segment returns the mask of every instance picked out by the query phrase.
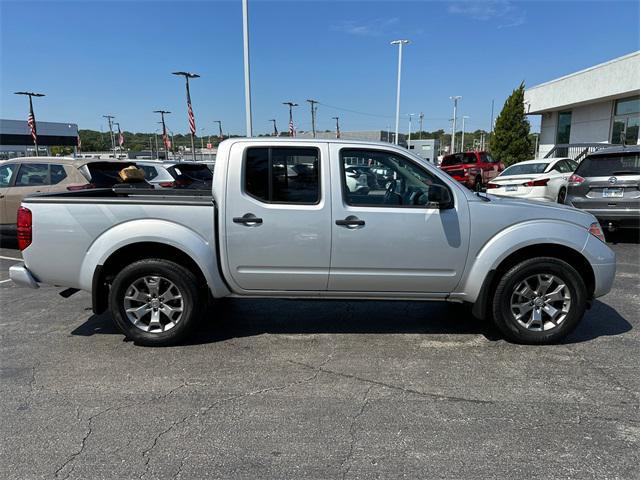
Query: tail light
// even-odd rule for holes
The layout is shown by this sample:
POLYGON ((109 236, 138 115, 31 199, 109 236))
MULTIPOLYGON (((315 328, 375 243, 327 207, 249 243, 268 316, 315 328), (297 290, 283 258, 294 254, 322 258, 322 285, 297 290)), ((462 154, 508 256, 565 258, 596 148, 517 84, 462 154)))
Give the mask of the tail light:
POLYGON ((89 184, 77 185, 73 185, 67 186, 67 190, 70 191, 76 191, 96 188, 96 185, 92 183, 87 183, 89 184))
POLYGON ((489 183, 486 185, 486 189, 489 189, 500 188, 500 185, 498 184, 493 183, 489 183))
POLYGON ((32 242, 32 212, 28 209, 24 207, 19 207, 17 214, 17 236, 18 248, 22 251, 26 249, 32 242))
POLYGON ((607 243, 606 242, 604 234, 598 222, 595 222, 590 225, 588 232, 593 235, 603 242, 607 243))
POLYGON ((178 186, 188 186, 192 184, 193 182, 192 180, 185 178, 178 178, 177 180, 176 178, 175 185, 178 186))
POLYGON ((159 182, 159 186, 163 188, 171 188, 175 186, 175 182, 171 181, 167 182, 159 182))
POLYGON ((584 182, 586 180, 582 177, 574 173, 569 177, 568 181, 570 186, 577 186, 584 182))
POLYGON ((542 186, 546 186, 548 183, 550 179, 548 177, 547 179, 535 180, 527 182, 524 183, 523 186, 533 187, 542 186))

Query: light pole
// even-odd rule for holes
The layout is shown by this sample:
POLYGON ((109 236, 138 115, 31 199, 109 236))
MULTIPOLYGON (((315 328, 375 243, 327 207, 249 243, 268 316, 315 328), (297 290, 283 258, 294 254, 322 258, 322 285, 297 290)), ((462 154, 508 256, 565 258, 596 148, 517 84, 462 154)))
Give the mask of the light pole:
POLYGON ((462 116, 462 127, 461 146, 461 151, 464 152, 465 150, 464 144, 465 128, 465 119, 471 118, 468 116, 462 116))
POLYGON ((187 104, 188 110, 188 117, 191 136, 191 140, 192 154, 193 161, 196 161, 195 142, 196 125, 191 102, 189 83, 189 78, 199 78, 200 76, 194 73, 180 71, 178 72, 172 72, 174 75, 183 76, 185 77, 186 85, 187 104))
POLYGON ((212 122, 215 123, 217 123, 219 128, 219 134, 220 142, 222 142, 223 138, 223 132, 220 120, 216 120, 212 122))
POLYGON ((278 137, 278 132, 276 124, 276 119, 270 119, 269 121, 273 123, 273 135, 274 137, 278 137))
POLYGON ((408 136, 407 149, 410 149, 411 141, 412 123, 412 116, 415 114, 411 113, 409 115, 408 113, 409 121, 409 127, 408 136))
POLYGON ((462 99, 462 96, 451 96, 450 99, 452 99, 454 103, 453 112, 452 134, 451 137, 451 152, 449 153, 455 153, 455 138, 456 126, 457 104, 458 100, 462 99))
POLYGON ((113 134, 113 130, 112 125, 113 127, 112 121, 115 117, 111 115, 104 115, 102 116, 108 120, 108 122, 112 147, 112 151, 114 156, 114 160, 116 157, 115 146, 115 142, 113 134))
POLYGON ((156 152, 156 156, 158 160, 159 158, 159 154, 158 139, 157 135, 158 131, 158 129, 155 129, 154 134, 155 144, 156 152))
POLYGON ((395 130, 395 144, 398 145, 399 131, 400 104, 400 95, 401 77, 402 55, 403 45, 408 44, 410 40, 396 40, 391 42, 391 45, 398 45, 398 61, 397 84, 396 107, 395 130))
POLYGON ((297 107, 298 105, 297 103, 291 102, 283 102, 284 105, 288 105, 289 109, 289 133, 291 137, 295 137, 295 131, 292 112, 293 107, 297 107))
POLYGON ((423 123, 424 114, 422 112, 419 114, 420 126, 420 130, 419 137, 420 141, 422 139, 423 123))
POLYGON ((246 133, 247 137, 252 137, 252 117, 251 98, 250 75, 249 53, 248 8, 248 0, 242 0, 243 26, 243 46, 244 66, 245 88, 245 100, 246 122, 246 133))
POLYGON ((316 133, 315 120, 317 108, 316 106, 314 105, 318 103, 316 100, 309 99, 305 100, 310 103, 311 109, 312 130, 312 134, 314 139, 316 137, 316 133))
POLYGON ((336 138, 339 139, 340 137, 340 136, 339 118, 339 117, 335 116, 337 117, 331 117, 336 120, 336 138))
POLYGON ((46 95, 44 94, 32 92, 14 92, 14 94, 19 95, 24 95, 29 97, 29 113, 27 123, 30 129, 31 135, 33 139, 35 148, 35 157, 39 156, 37 138, 37 128, 35 115, 33 109, 32 97, 42 97, 46 95))

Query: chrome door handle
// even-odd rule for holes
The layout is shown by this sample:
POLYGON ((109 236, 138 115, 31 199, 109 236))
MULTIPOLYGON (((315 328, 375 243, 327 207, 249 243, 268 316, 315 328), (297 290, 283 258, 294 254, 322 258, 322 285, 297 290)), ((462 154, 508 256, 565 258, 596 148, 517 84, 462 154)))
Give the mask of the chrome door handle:
POLYGON ((336 219, 335 224, 339 226, 344 226, 348 228, 355 227, 361 227, 365 225, 365 221, 360 219, 355 216, 351 215, 342 220, 337 220, 336 219))
POLYGON ((234 217, 233 222, 238 224, 242 224, 246 226, 252 226, 264 223, 263 222, 262 218, 257 218, 254 214, 250 213, 246 213, 241 217, 234 217))

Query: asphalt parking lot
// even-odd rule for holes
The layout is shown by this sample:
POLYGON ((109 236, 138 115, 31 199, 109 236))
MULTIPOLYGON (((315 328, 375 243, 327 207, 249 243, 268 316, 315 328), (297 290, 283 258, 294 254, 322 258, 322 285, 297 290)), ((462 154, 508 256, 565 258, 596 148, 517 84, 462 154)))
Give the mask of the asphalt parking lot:
POLYGON ((108 315, 92 315, 89 295, 81 292, 66 300, 58 295, 60 288, 20 289, 7 280, 7 268, 21 255, 13 248, 0 248, 1 449, 0 474, 1 478, 121 478, 480 478, 640 478, 640 259, 640 247, 635 239, 622 237, 612 246, 618 254, 618 272, 613 292, 595 303, 575 332, 561 346, 530 347, 507 344, 488 326, 470 318, 463 309, 434 303, 232 300, 223 302, 187 346, 159 349, 136 347, 116 332, 108 315))

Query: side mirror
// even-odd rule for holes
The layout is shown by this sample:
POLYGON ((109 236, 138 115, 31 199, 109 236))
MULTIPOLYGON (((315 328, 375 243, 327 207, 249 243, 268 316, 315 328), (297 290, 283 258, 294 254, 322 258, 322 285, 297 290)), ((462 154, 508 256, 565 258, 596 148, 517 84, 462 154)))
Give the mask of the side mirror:
POLYGON ((452 197, 449 189, 442 185, 437 184, 433 184, 429 186, 428 193, 428 206, 435 206, 440 209, 446 209, 452 207, 452 197))

